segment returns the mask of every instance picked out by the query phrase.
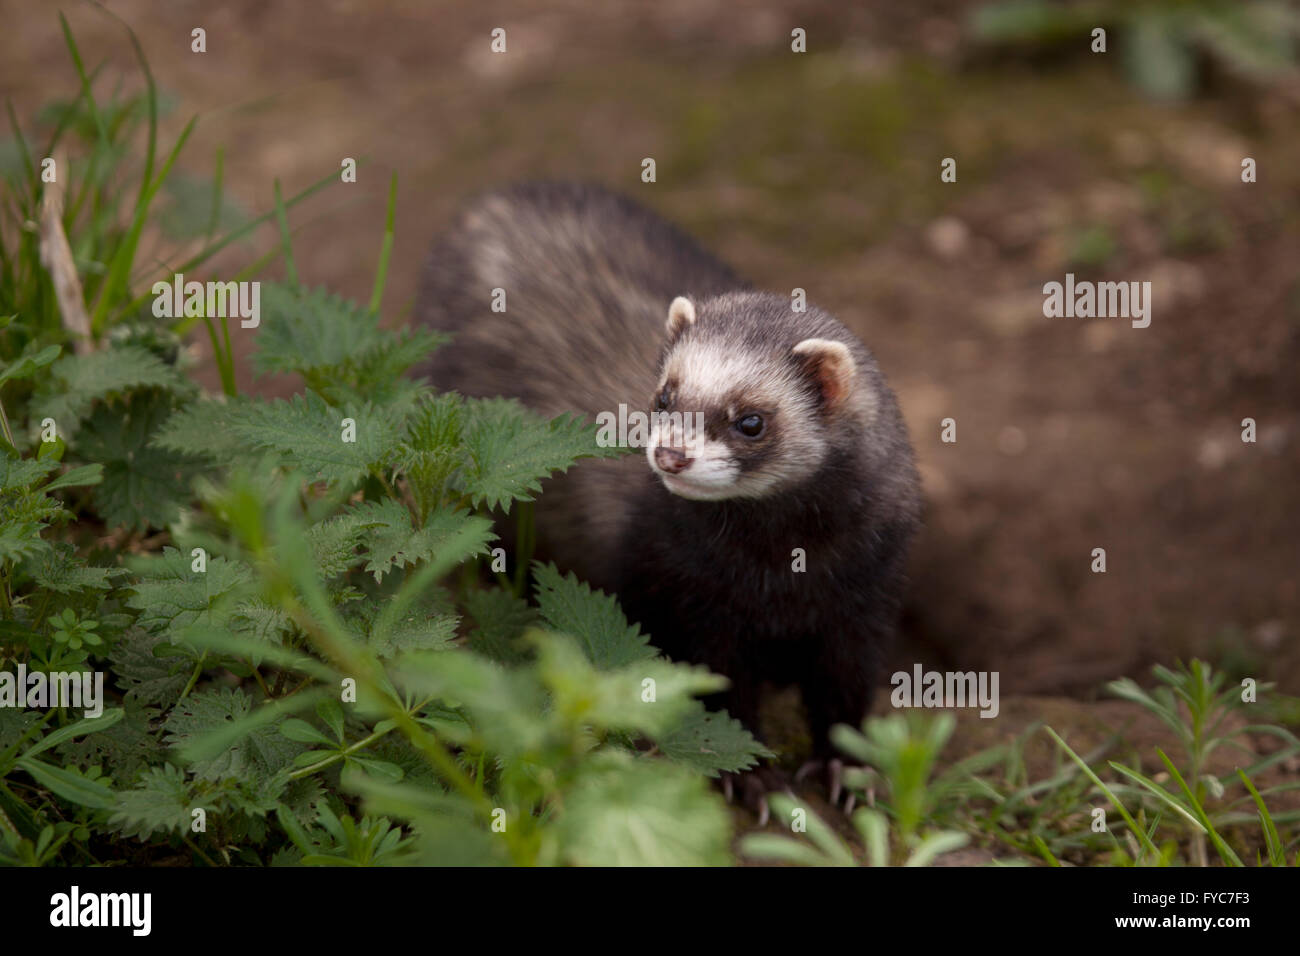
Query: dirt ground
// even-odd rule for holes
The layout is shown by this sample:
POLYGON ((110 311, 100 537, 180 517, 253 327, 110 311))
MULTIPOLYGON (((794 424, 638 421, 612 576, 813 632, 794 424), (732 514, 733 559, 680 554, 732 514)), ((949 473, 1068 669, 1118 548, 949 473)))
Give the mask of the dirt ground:
MULTIPOLYGON (((225 147, 227 187, 248 210, 268 209, 275 178, 292 194, 353 156, 363 162, 358 184, 333 186, 292 213, 299 273, 364 301, 378 254, 389 175, 398 172, 400 199, 386 308, 396 321, 408 309, 426 246, 457 203, 479 188, 526 178, 590 179, 621 188, 687 227, 742 272, 775 291, 800 287, 862 335, 896 387, 920 458, 928 506, 899 664, 999 670, 1004 694, 1095 697, 1106 680, 1194 654, 1300 695, 1300 281, 1300 127, 1289 99, 1225 77, 1188 105, 1160 106, 1143 100, 1105 56, 1030 63, 977 50, 963 31, 964 3, 746 3, 674 0, 657 4, 320 2, 136 3, 108 4, 137 30, 158 82, 177 102, 163 124, 168 143, 192 114, 201 119, 181 166, 208 175, 218 146, 225 147), (1137 330, 1121 319, 1045 319, 1041 287, 1070 271, 1084 278, 1153 282, 1152 325, 1137 330), (807 29, 809 54, 789 52, 791 27, 807 29), (508 53, 489 52, 490 30, 507 28, 508 53), (958 182, 940 183, 942 158, 957 158, 958 182), (640 182, 640 161, 656 157, 658 182, 640 182), (1244 156, 1258 161, 1258 183, 1240 182, 1244 156), (190 52, 192 28, 207 30, 207 53, 190 52), (957 442, 941 442, 941 420, 956 419, 957 442), (1258 422, 1258 442, 1240 441, 1245 417, 1258 422), (1093 548, 1106 549, 1106 573, 1091 572, 1093 548)), ((76 86, 53 9, 4 1, 0 13, 9 33, 0 78, 21 117, 76 86)), ((88 4, 66 10, 85 57, 139 82, 121 26, 88 4)), ((241 268, 274 242, 268 231, 228 251, 215 270, 241 268)), ((288 382, 254 381, 245 365, 240 385, 282 391, 288 382)))

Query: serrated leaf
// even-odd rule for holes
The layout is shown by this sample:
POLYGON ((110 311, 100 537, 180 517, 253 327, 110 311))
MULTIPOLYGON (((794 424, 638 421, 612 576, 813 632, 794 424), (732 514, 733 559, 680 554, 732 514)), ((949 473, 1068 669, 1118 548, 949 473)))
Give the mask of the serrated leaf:
POLYGON ((248 406, 254 404, 253 400, 245 398, 235 398, 224 401, 205 399, 191 402, 176 411, 162 423, 151 439, 151 446, 185 455, 223 461, 228 461, 249 451, 248 445, 230 428, 231 423, 248 406))
POLYGON ((464 456, 460 441, 464 412, 464 399, 454 392, 429 397, 419 404, 407 421, 407 436, 397 455, 398 467, 405 476, 413 498, 422 515, 437 507, 444 498, 448 482, 459 467, 464 456))
POLYGON ((740 721, 723 712, 708 711, 701 702, 696 701, 690 712, 673 727, 671 731, 656 740, 660 751, 668 758, 714 777, 720 772, 740 772, 754 767, 760 758, 774 756, 771 752, 756 740, 740 721))
POLYGON ((310 372, 344 364, 376 348, 381 338, 377 317, 361 306, 320 288, 295 288, 281 283, 263 282, 261 288, 262 325, 259 330, 258 350, 254 358, 255 365, 261 372, 310 372))
POLYGON ((53 522, 70 516, 57 499, 44 493, 46 489, 35 487, 36 483, 60 466, 55 459, 23 459, 0 454, 0 563, 15 562, 48 553, 51 547, 41 536, 41 532, 53 522))
POLYGON ((403 567, 438 556, 459 563, 483 551, 492 537, 491 522, 484 518, 453 509, 442 509, 430 515, 422 528, 415 529, 409 511, 400 503, 389 498, 378 502, 362 502, 350 512, 363 520, 362 543, 368 554, 365 570, 374 574, 377 582, 394 567, 403 567), (441 550, 450 542, 456 542, 458 550, 454 555, 442 555, 441 550), (467 543, 460 538, 468 530, 475 532, 467 543))
MULTIPOLYGON (((89 734, 60 746, 59 754, 61 762, 78 766, 99 765, 120 784, 130 784, 143 769, 163 761, 165 752, 156 732, 150 725, 148 710, 136 699, 128 696, 124 701, 125 718, 109 728, 89 734)), ((179 685, 168 699, 173 699, 179 692, 179 685)))
POLYGON ((238 604, 232 612, 229 622, 231 628, 241 633, 251 635, 260 640, 279 644, 284 634, 291 630, 292 622, 288 614, 280 608, 260 600, 253 600, 238 604))
POLYGON ((343 410, 331 407, 319 394, 309 391, 291 399, 242 404, 232 408, 228 428, 248 447, 280 452, 287 465, 303 470, 308 480, 338 483, 354 483, 396 451, 403 429, 401 415, 392 409, 367 404, 355 409, 343 410), (344 419, 351 419, 355 424, 355 441, 344 441, 344 419))
POLYGON ((598 669, 611 669, 654 658, 657 654, 637 625, 630 625, 613 597, 592 589, 571 573, 562 577, 554 564, 534 564, 537 603, 542 617, 551 629, 577 638, 588 658, 598 669))
POLYGON ((111 578, 125 573, 124 569, 87 566, 76 557, 74 546, 65 542, 59 542, 42 554, 31 559, 26 568, 37 585, 50 591, 67 594, 82 590, 109 590, 112 586, 111 578))
POLYGON ((312 552, 313 560, 321 577, 327 580, 342 573, 352 566, 361 562, 364 556, 358 553, 364 530, 369 526, 370 520, 368 513, 353 510, 312 526, 307 531, 307 540, 312 552))
POLYGON ((251 720, 252 700, 240 689, 222 688, 196 692, 175 706, 164 721, 165 743, 176 748, 184 748, 192 759, 191 767, 199 779, 215 780, 235 778, 248 775, 266 780, 282 768, 290 766, 294 758, 303 748, 283 737, 272 723, 277 715, 273 708, 267 707, 251 720), (200 752, 190 745, 218 732, 231 734, 235 739, 222 741, 223 748, 206 747, 200 752))
POLYGON ((297 372, 306 378, 309 385, 332 401, 365 397, 382 404, 413 400, 423 387, 402 374, 450 337, 444 333, 421 327, 399 332, 379 328, 379 316, 361 306, 322 289, 293 288, 279 283, 262 283, 262 323, 255 363, 262 372, 297 372))
POLYGON ((109 654, 112 670, 117 678, 117 686, 124 691, 128 703, 133 700, 144 706, 170 704, 176 700, 187 681, 192 664, 188 659, 178 656, 158 657, 153 652, 155 647, 163 643, 164 636, 133 627, 109 654))
POLYGON ((48 460, 25 459, 2 456, 0 460, 0 492, 8 492, 25 489, 59 467, 58 461, 48 460))
POLYGON ((191 820, 189 787, 182 772, 173 765, 168 764, 146 770, 137 787, 117 793, 109 824, 129 838, 147 839, 158 833, 187 833, 191 820))
POLYGON ((110 526, 124 525, 133 528, 166 527, 178 517, 181 507, 191 499, 189 484, 197 470, 194 462, 152 447, 150 443, 160 424, 172 414, 175 402, 164 391, 134 392, 127 402, 99 403, 89 418, 76 444, 77 455, 104 464, 103 481, 93 489, 96 508, 110 526))
POLYGON ((428 613, 424 608, 416 607, 404 614, 401 619, 393 622, 384 621, 371 631, 369 644, 378 657, 385 659, 406 650, 441 650, 452 646, 459 620, 457 615, 449 613, 428 613))
POLYGON ((177 371, 145 348, 134 345, 126 345, 81 355, 67 355, 57 361, 51 369, 51 381, 41 389, 33 403, 38 412, 33 417, 37 422, 46 417, 54 418, 63 437, 68 441, 78 430, 79 424, 91 411, 96 400, 119 396, 131 390, 150 388, 187 392, 193 388, 177 371))
POLYGON ((491 659, 508 664, 521 663, 531 655, 531 650, 520 638, 527 629, 537 623, 538 613, 526 600, 500 588, 473 591, 465 597, 466 608, 475 625, 467 637, 467 645, 470 649, 491 659))
POLYGON ((141 627, 154 631, 170 628, 174 629, 196 624, 212 625, 219 622, 228 613, 219 607, 222 598, 235 592, 252 579, 252 572, 244 565, 215 555, 207 559, 205 572, 192 572, 190 558, 176 549, 167 546, 162 555, 135 560, 134 568, 141 579, 131 586, 132 594, 127 600, 127 605, 142 611, 137 622, 141 627))
POLYGON ((474 505, 509 510, 510 503, 516 500, 531 501, 541 489, 540 480, 565 470, 581 457, 615 457, 623 452, 617 448, 603 448, 596 443, 596 427, 568 414, 549 421, 511 399, 493 398, 466 401, 462 436, 468 458, 453 482, 457 489, 470 495, 474 505))

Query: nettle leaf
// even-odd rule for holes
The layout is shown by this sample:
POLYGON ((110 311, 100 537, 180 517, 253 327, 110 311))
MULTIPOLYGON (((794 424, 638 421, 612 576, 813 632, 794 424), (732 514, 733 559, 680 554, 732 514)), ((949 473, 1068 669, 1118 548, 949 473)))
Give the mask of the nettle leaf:
POLYGON ((153 717, 160 711, 156 705, 169 705, 175 701, 187 682, 193 663, 189 658, 177 655, 159 655, 154 652, 165 640, 164 635, 153 633, 137 628, 131 628, 109 654, 113 672, 117 677, 117 686, 125 692, 125 701, 128 706, 134 701, 146 707, 153 717))
POLYGON ((258 334, 258 351, 254 357, 255 366, 264 373, 308 373, 343 365, 376 349, 383 342, 383 334, 378 327, 379 318, 363 307, 320 288, 295 288, 281 283, 263 282, 261 288, 262 324, 258 334))
MULTIPOLYGON (((145 707, 140 701, 128 695, 124 701, 125 718, 106 729, 64 744, 58 751, 61 759, 67 764, 82 766, 98 765, 105 769, 105 773, 121 784, 131 784, 145 768, 162 763, 167 752, 150 724, 150 715, 158 712, 145 707)), ((174 699, 184 682, 184 675, 168 698, 174 699)))
POLYGON ((423 360, 433 351, 451 341, 452 335, 439 331, 420 327, 396 332, 385 332, 377 346, 360 356, 357 362, 357 378, 360 383, 373 383, 377 388, 392 382, 412 383, 411 379, 402 377, 407 370, 423 360))
POLYGON ((284 635, 292 630, 292 622, 288 614, 279 607, 260 600, 254 600, 238 604, 233 610, 229 623, 232 628, 242 633, 251 635, 260 640, 280 644, 284 635))
POLYGON ((261 372, 296 372, 303 375, 310 387, 324 392, 338 386, 349 392, 368 385, 367 397, 385 403, 420 386, 403 376, 404 372, 450 338, 447 334, 422 327, 399 332, 379 328, 379 316, 362 306, 321 289, 294 288, 278 283, 263 283, 262 292, 263 323, 254 362, 261 372))
MULTIPOLYGON (((276 724, 269 723, 254 727, 224 750, 209 758, 194 761, 191 768, 200 779, 216 780, 234 778, 246 775, 265 780, 289 765, 303 748, 281 735, 276 724)), ((168 715, 163 725, 165 733, 164 742, 175 748, 181 748, 193 739, 246 717, 252 711, 252 700, 239 688, 222 687, 197 692, 177 704, 168 715)))
POLYGON ((248 451, 248 446, 231 428, 231 423, 247 405, 255 404, 253 400, 241 397, 227 400, 205 399, 192 402, 177 410, 157 429, 151 441, 152 446, 185 455, 227 461, 248 451))
POLYGON ((364 524, 361 539, 367 554, 365 570, 374 574, 377 582, 394 567, 403 567, 438 556, 453 559, 457 563, 484 552, 489 541, 494 537, 490 520, 460 510, 445 508, 431 514, 422 528, 415 529, 410 512, 399 502, 386 498, 378 502, 362 502, 348 513, 362 517, 364 524), (458 552, 452 555, 442 555, 441 550, 453 541, 458 541, 458 552), (460 537, 469 532, 467 541, 460 537))
POLYGON ((774 755, 756 740, 740 721, 723 712, 708 711, 701 702, 695 701, 688 715, 667 734, 655 738, 660 750, 668 758, 711 776, 717 776, 719 772, 737 772, 749 769, 760 759, 774 755))
POLYGON ((443 588, 433 588, 418 596, 413 603, 400 605, 393 599, 363 601, 351 607, 347 616, 349 628, 381 658, 387 659, 403 651, 442 650, 452 646, 459 621, 450 594, 443 588))
POLYGON ((383 462, 397 449, 403 430, 402 414, 394 409, 367 404, 356 409, 344 410, 332 407, 318 394, 309 391, 288 401, 257 402, 242 404, 231 409, 231 419, 227 427, 249 447, 280 452, 288 465, 302 469, 308 480, 338 483, 354 483, 383 462), (344 441, 344 419, 351 419, 355 424, 355 441, 344 441))
POLYGON ((197 472, 196 463, 151 446, 150 442, 159 427, 173 412, 176 399, 164 391, 134 392, 126 402, 105 403, 97 405, 76 445, 77 455, 104 464, 103 482, 94 489, 96 508, 107 523, 143 529, 150 526, 167 527, 178 517, 181 509, 192 498, 188 486, 197 472))
POLYGON ((551 629, 575 637, 591 662, 599 669, 607 670, 658 657, 657 652, 649 643, 648 635, 641 634, 639 625, 629 624, 614 597, 592 589, 571 573, 562 577, 555 565, 535 563, 534 570, 537 603, 543 619, 551 629))
POLYGON ((54 544, 48 551, 31 559, 25 569, 30 574, 37 585, 51 591, 67 594, 83 590, 109 590, 112 586, 111 578, 125 573, 125 569, 87 566, 76 556, 74 547, 70 543, 60 542, 54 544))
POLYGON ((497 588, 471 591, 465 598, 465 606, 475 626, 467 636, 467 645, 471 650, 504 664, 519 664, 531 657, 531 650, 520 638, 526 630, 536 624, 539 614, 525 599, 503 589, 497 588))
POLYGON ((11 457, 0 457, 0 492, 7 492, 24 490, 59 467, 59 462, 48 459, 40 460, 34 459, 10 458, 11 457))
POLYGON ((77 432, 79 424, 90 412, 96 400, 120 396, 131 390, 155 388, 189 394, 194 389, 176 369, 145 348, 134 345, 124 345, 82 355, 66 355, 52 366, 50 379, 39 391, 32 407, 38 409, 32 420, 38 424, 45 417, 54 417, 60 434, 67 440, 77 432))
POLYGON ((381 614, 370 634, 369 644, 379 657, 387 658, 405 650, 441 650, 450 647, 455 638, 459 621, 458 615, 446 611, 436 610, 426 602, 408 610, 399 620, 389 622, 381 614))
POLYGON ((423 515, 436 507, 445 497, 448 483, 463 461, 464 452, 459 441, 464 415, 464 400, 456 393, 446 393, 425 399, 407 420, 407 438, 397 452, 397 467, 404 475, 415 503, 423 515))
POLYGON ((165 765, 146 770, 136 788, 117 793, 109 825, 129 838, 148 839, 155 834, 184 833, 188 831, 191 820, 191 792, 183 772, 173 765, 165 765))
POLYGON ((321 577, 327 580, 340 574, 364 559, 358 552, 364 533, 373 523, 368 512, 353 510, 312 526, 307 531, 307 538, 317 570, 321 577))
POLYGON ((58 467, 58 463, 51 460, 37 460, 0 457, 0 562, 16 561, 49 551, 51 545, 40 537, 41 532, 54 520, 68 516, 57 500, 30 486, 58 467))
POLYGON ((222 781, 222 795, 231 809, 256 817, 263 817, 277 808, 290 782, 288 770, 281 770, 272 776, 265 778, 238 778, 222 781))
POLYGON ((644 866, 727 865, 730 861, 730 818, 722 801, 710 789, 704 777, 664 761, 640 759, 618 751, 603 751, 582 764, 579 778, 562 799, 563 812, 555 827, 560 855, 565 863, 583 866, 644 866))
POLYGON ((190 558, 175 548, 167 547, 162 555, 135 559, 133 566, 141 580, 130 587, 134 593, 127 599, 128 606, 141 610, 138 625, 152 631, 183 628, 193 624, 216 625, 230 613, 217 607, 222 598, 240 588, 252 579, 252 572, 243 564, 218 556, 208 557, 205 573, 192 571, 190 558))
POLYGON ((596 441, 596 427, 573 416, 564 415, 550 421, 511 399, 493 398, 466 401, 462 437, 469 457, 454 480, 457 489, 470 495, 474 504, 509 510, 510 503, 516 500, 531 501, 541 489, 540 480, 567 469, 580 457, 614 457, 622 453, 622 449, 600 447, 596 441))

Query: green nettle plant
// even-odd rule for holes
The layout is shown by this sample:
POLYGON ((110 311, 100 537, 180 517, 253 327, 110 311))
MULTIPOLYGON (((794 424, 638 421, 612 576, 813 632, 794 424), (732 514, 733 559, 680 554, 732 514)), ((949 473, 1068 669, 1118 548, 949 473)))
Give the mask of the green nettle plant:
POLYGON ((192 182, 170 206, 154 207, 192 123, 160 168, 154 164, 158 103, 151 79, 142 96, 103 103, 64 24, 82 91, 46 115, 53 127, 43 153, 32 153, 11 109, 16 162, 6 165, 0 277, 0 669, 105 673, 108 699, 99 718, 72 709, 0 707, 0 861, 12 865, 194 862, 204 864, 712 864, 730 861, 731 818, 709 777, 750 767, 768 752, 733 718, 706 710, 697 698, 726 684, 701 668, 667 662, 623 615, 614 599, 529 558, 531 506, 542 480, 585 458, 620 453, 597 445, 594 428, 571 416, 548 421, 511 401, 440 394, 404 374, 445 340, 438 332, 381 328, 380 307, 392 238, 395 180, 373 296, 365 307, 298 283, 286 211, 328 180, 271 210, 221 238, 220 162, 210 204, 195 202, 192 182), (283 255, 287 281, 261 284, 261 326, 255 333, 257 370, 300 375, 306 388, 288 400, 264 401, 236 393, 229 322, 219 315, 155 319, 148 288, 176 272, 197 273, 211 255, 274 216, 284 241, 236 280, 283 255), (44 234, 64 232, 89 305, 84 329, 68 322, 32 224, 45 215, 44 234), (206 226, 158 231, 203 243, 199 251, 150 275, 136 261, 141 238, 163 214, 204 218, 206 226), (188 376, 179 339, 197 321, 206 323, 223 382, 221 397, 204 396, 188 376), (39 156, 71 156, 62 212, 49 219, 39 156), (494 517, 518 520, 523 554, 495 550, 494 517), (123 202, 136 137, 148 142, 134 203, 123 202))
POLYGON ((313 289, 265 284, 256 362, 261 369, 299 373, 312 387, 289 400, 202 397, 163 355, 127 341, 48 363, 30 405, 27 434, 52 418, 63 440, 56 458, 22 457, 12 445, 1 475, 5 661, 108 670, 122 696, 100 722, 0 709, 0 819, 10 860, 47 860, 57 844, 64 860, 156 859, 182 849, 205 862, 715 863, 728 861, 730 818, 706 776, 747 767, 764 751, 735 720, 707 712, 695 697, 725 686, 717 675, 662 659, 610 598, 545 565, 533 566, 531 595, 522 576, 484 582, 494 536, 491 518, 533 498, 542 479, 585 457, 618 453, 597 446, 594 427, 570 417, 547 421, 513 402, 436 393, 402 374, 442 341, 434 331, 384 331, 376 313, 313 289), (141 545, 119 569, 99 547, 72 544, 82 523, 141 545), (73 540, 52 542, 40 532, 62 520, 73 540), (94 833, 74 848, 60 842, 69 826, 94 833), (53 492, 84 487, 76 509, 53 492))

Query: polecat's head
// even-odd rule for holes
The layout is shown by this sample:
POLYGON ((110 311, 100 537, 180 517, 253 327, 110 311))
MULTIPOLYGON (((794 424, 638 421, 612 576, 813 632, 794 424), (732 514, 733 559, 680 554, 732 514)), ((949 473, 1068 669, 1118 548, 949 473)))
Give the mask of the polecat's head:
POLYGON ((850 347, 854 339, 836 320, 811 306, 804 313, 793 313, 789 300, 761 293, 731 293, 698 302, 679 296, 670 305, 666 324, 668 337, 651 406, 652 429, 646 453, 651 467, 669 491, 688 499, 705 500, 761 498, 797 485, 815 475, 831 449, 869 422, 872 412, 864 349, 850 347))

